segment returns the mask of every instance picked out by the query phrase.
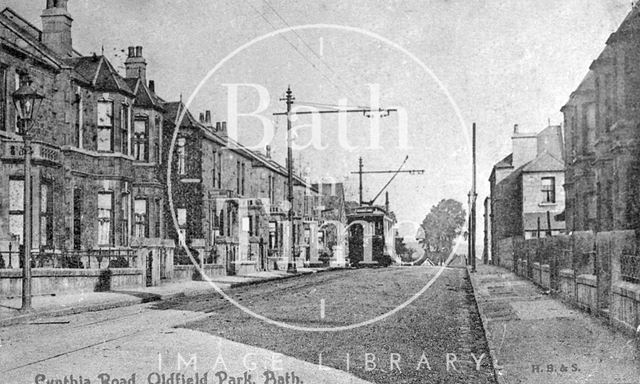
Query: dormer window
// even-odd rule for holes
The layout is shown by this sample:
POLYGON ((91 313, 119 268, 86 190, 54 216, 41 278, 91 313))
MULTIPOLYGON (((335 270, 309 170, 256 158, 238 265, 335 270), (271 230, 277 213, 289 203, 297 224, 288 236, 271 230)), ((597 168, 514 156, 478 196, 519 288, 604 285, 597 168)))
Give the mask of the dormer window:
POLYGON ((112 138, 113 132, 113 102, 109 100, 100 100, 98 103, 98 123, 97 146, 97 151, 113 152, 113 142, 112 138))

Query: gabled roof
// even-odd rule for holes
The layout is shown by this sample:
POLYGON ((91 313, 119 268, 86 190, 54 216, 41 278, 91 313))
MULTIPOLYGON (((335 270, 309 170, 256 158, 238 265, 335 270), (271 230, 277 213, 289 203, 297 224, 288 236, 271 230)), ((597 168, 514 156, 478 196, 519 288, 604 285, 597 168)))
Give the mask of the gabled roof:
POLYGON ((148 87, 140 78, 128 78, 123 79, 136 96, 135 102, 135 106, 148 108, 163 109, 163 104, 162 99, 155 95, 148 87))
POLYGON ((102 56, 93 55, 74 58, 65 59, 64 62, 73 68, 75 73, 75 79, 86 83, 99 90, 114 92, 123 92, 133 96, 134 94, 132 90, 125 81, 106 58, 102 56))
MULTIPOLYGON (((176 102, 167 102, 163 104, 164 110, 165 111, 164 115, 165 121, 170 121, 174 124, 178 117, 186 108, 184 104, 180 101, 176 102)), ((180 123, 180 128, 190 128, 197 127, 201 124, 194 118, 190 111, 187 109, 180 123)))
POLYGON ((494 168, 510 168, 514 165, 512 165, 513 159, 513 154, 511 153, 500 161, 494 165, 494 168))
POLYGON ((549 153, 545 151, 534 159, 525 165, 522 170, 524 172, 543 172, 547 171, 552 172, 560 172, 564 171, 564 163, 549 153))

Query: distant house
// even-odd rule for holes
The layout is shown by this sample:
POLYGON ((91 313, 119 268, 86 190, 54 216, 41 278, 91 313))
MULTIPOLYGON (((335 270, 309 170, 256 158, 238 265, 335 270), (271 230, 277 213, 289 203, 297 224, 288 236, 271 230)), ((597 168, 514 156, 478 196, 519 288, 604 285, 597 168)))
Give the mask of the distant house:
POLYGON ((515 126, 512 138, 513 152, 494 165, 490 178, 490 196, 485 208, 488 213, 485 217, 488 238, 485 242, 490 250, 494 249, 497 242, 502 239, 518 236, 529 238, 558 234, 565 231, 566 226, 563 217, 565 206, 563 140, 561 126, 550 126, 538 133, 523 133, 515 126))

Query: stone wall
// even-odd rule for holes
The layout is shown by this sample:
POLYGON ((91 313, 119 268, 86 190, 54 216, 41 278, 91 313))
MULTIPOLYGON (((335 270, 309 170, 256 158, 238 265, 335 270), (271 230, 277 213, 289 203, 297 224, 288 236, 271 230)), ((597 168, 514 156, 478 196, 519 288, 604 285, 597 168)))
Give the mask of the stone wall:
MULTIPOLYGON (((125 288, 139 287, 143 285, 143 270, 136 268, 110 269, 59 269, 40 268, 32 270, 32 292, 33 296, 42 295, 91 292, 111 289, 115 290, 125 288)), ((20 297, 22 290, 22 269, 12 269, 10 270, 0 270, 0 297, 6 298, 11 297, 20 297)))
POLYGON ((526 278, 565 301, 595 315, 608 319, 611 324, 628 332, 635 332, 640 325, 640 284, 624 280, 621 273, 621 258, 625 255, 636 255, 637 241, 634 231, 593 232, 583 231, 567 235, 538 239, 524 240, 520 238, 507 239, 500 241, 497 255, 500 265, 526 278))

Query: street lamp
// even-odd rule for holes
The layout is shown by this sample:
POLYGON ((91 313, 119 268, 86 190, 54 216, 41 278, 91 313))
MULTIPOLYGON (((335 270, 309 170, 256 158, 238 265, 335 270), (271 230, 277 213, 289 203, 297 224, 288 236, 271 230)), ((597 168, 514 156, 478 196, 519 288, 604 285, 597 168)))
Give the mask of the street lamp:
POLYGON ((31 131, 34 114, 39 108, 43 98, 31 85, 31 79, 27 78, 12 96, 15 106, 18 118, 18 134, 23 137, 24 169, 24 217, 23 221, 24 227, 23 232, 23 269, 22 292, 22 311, 31 311, 31 248, 32 236, 31 232, 32 228, 31 175, 31 157, 32 153, 30 129, 31 131))

